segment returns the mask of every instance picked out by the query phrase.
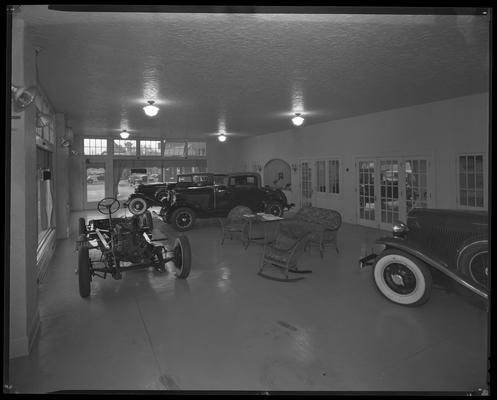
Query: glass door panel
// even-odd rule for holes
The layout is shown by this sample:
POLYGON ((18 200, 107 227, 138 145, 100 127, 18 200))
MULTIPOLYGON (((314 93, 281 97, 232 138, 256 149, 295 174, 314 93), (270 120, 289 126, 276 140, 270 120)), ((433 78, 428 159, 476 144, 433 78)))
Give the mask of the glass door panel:
POLYGON ((405 190, 406 196, 405 202, 406 206, 406 215, 413 207, 420 207, 424 208, 428 207, 428 161, 425 159, 408 159, 405 161, 406 191, 405 190))
POLYGON ((88 207, 90 207, 105 197, 105 168, 104 166, 88 164, 86 168, 86 202, 88 207))
POLYGON ((312 184, 312 169, 310 161, 302 161, 301 164, 301 206, 312 206, 312 197, 313 193, 312 184))
POLYGON ((395 223, 399 218, 399 160, 380 160, 380 207, 381 213, 380 226, 383 228, 389 229, 393 223, 395 223))
POLYGON ((374 226, 376 223, 376 202, 375 179, 375 164, 374 160, 362 160, 358 162, 359 202, 359 222, 365 225, 374 226))

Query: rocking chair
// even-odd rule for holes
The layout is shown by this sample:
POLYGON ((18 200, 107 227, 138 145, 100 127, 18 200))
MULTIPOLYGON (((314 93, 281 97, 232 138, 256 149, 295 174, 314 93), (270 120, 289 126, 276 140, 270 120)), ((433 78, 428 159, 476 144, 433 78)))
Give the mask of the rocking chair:
POLYGON ((304 277, 290 277, 288 273, 301 274, 311 273, 311 270, 298 270, 297 265, 299 259, 303 253, 311 238, 311 232, 304 229, 295 230, 287 227, 282 223, 279 228, 278 234, 273 242, 264 244, 263 253, 260 264, 258 275, 273 280, 285 282, 290 282, 304 279, 304 277), (277 270, 284 275, 285 278, 269 275, 263 271, 266 266, 277 270))

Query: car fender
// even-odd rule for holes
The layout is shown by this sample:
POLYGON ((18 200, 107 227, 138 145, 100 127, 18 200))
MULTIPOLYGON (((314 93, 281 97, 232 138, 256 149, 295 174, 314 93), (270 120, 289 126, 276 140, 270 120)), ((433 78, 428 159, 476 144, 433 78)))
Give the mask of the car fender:
POLYGON ((376 240, 376 244, 384 245, 386 249, 397 249, 407 253, 423 261, 431 267, 435 268, 442 273, 448 276, 466 288, 487 299, 488 295, 484 292, 470 283, 463 279, 457 274, 450 270, 447 264, 423 251, 421 247, 414 242, 407 239, 395 237, 384 237, 376 240))

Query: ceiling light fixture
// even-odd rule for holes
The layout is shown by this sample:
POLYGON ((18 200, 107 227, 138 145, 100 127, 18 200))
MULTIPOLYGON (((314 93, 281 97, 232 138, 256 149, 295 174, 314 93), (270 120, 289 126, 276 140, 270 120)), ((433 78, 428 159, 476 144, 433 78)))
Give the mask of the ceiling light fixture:
POLYGON ((126 130, 122 130, 120 133, 120 137, 123 139, 127 139, 128 138, 130 134, 126 130))
POLYGON ((144 107, 143 108, 143 109, 146 115, 152 117, 158 114, 159 108, 153 105, 155 102, 151 100, 147 102, 150 104, 144 107))
POLYGON ((225 142, 227 138, 225 134, 221 134, 218 136, 218 140, 221 142, 225 142))
POLYGON ((293 124, 296 126, 301 126, 303 124, 304 120, 300 113, 295 113, 295 115, 292 119, 293 124))

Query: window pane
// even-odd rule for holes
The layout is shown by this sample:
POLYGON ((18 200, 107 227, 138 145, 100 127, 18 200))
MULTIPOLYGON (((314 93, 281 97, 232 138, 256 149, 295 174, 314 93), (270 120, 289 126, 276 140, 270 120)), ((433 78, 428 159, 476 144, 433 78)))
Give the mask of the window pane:
POLYGON ((467 187, 467 178, 466 174, 460 174, 459 179, 460 188, 462 189, 466 189, 467 187))
POLYGON ((183 157, 185 153, 185 142, 165 142, 164 155, 166 157, 177 156, 175 157, 179 156, 183 157))
POLYGON ((204 142, 188 142, 188 155, 191 156, 196 156, 205 157, 206 155, 206 143, 204 142))
POLYGON ((475 167, 476 172, 481 173, 483 173, 483 157, 481 156, 476 156, 476 169, 475 167))
POLYGON ((161 141, 159 140, 140 140, 140 154, 145 156, 149 155, 150 156, 160 156, 161 154, 161 141))
POLYGON ((476 192, 476 206, 478 207, 482 207, 484 206, 483 191, 479 191, 481 190, 477 191, 476 192))
POLYGON ((467 198, 467 191, 465 190, 460 190, 460 204, 463 205, 468 205, 467 198))
POLYGON ((87 155, 106 155, 107 153, 107 139, 102 139, 84 138, 84 154, 87 155))
POLYGON ((318 192, 326 192, 325 179, 325 161, 318 161, 316 162, 317 180, 317 184, 318 192))
POLYGON ((473 156, 469 156, 467 160, 467 170, 469 173, 473 173, 475 170, 475 158, 473 156))
POLYGON ((115 139, 114 142, 114 155, 135 155, 137 154, 136 147, 136 140, 125 140, 115 139))

